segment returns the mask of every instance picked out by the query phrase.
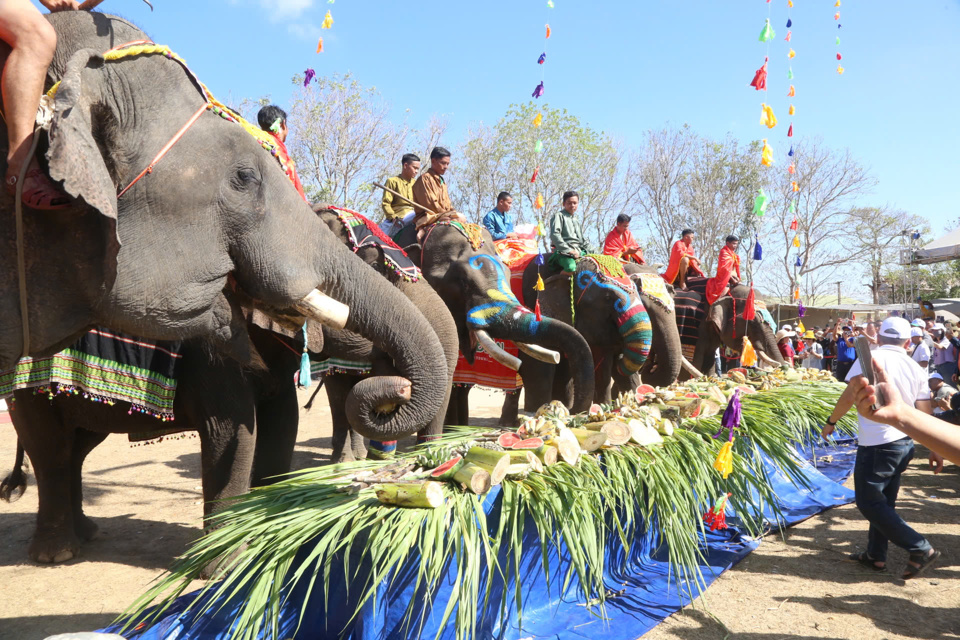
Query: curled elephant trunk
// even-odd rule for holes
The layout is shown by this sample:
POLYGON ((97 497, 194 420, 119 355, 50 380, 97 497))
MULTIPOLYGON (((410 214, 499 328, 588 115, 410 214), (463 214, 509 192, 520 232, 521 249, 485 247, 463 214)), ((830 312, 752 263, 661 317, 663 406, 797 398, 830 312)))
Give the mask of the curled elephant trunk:
POLYGON ((391 357, 397 376, 374 376, 356 385, 346 405, 346 415, 351 427, 362 436, 379 441, 397 440, 421 429, 435 417, 445 402, 448 376, 446 358, 441 344, 429 322, 409 299, 389 281, 338 242, 330 252, 332 264, 318 270, 324 277, 317 288, 350 308, 343 327, 366 338, 391 357))
MULTIPOLYGON (((520 305, 513 305, 497 316, 495 320, 484 328, 492 337, 503 340, 510 340, 516 343, 523 343, 524 347, 537 346, 535 358, 539 356, 553 360, 552 352, 559 352, 567 358, 574 385, 574 398, 571 410, 575 412, 587 411, 593 402, 594 388, 593 358, 589 345, 578 331, 566 323, 546 317, 538 321, 530 310, 520 305)), ((475 331, 479 327, 470 327, 475 331)))
POLYGON ((622 356, 618 362, 617 367, 618 373, 623 376, 628 377, 640 371, 646 361, 649 354, 653 335, 653 330, 648 313, 638 296, 631 296, 631 305, 617 317, 617 324, 619 333, 623 342, 622 356))

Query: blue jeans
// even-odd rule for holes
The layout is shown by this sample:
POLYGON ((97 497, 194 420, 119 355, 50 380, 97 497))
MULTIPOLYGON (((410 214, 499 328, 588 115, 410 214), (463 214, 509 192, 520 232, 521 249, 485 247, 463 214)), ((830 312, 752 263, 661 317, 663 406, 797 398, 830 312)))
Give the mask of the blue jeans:
POLYGON ((926 554, 931 548, 929 542, 920 534, 911 528, 896 512, 895 505, 900 486, 901 475, 914 456, 914 442, 909 438, 904 438, 896 441, 880 445, 858 447, 854 473, 856 504, 861 513, 869 522, 867 554, 875 561, 886 562, 888 540, 912 554, 926 554))

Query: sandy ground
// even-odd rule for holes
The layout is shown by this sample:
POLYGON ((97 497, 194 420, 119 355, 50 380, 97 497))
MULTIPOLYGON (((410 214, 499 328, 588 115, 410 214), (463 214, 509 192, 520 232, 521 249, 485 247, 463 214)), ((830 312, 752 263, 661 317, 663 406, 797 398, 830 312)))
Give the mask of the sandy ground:
MULTIPOLYGON (((701 599, 643 637, 652 640, 724 640, 728 638, 754 640, 825 638, 850 639, 960 639, 960 470, 950 464, 941 476, 932 475, 918 458, 906 476, 899 506, 907 519, 945 553, 938 567, 922 578, 905 584, 894 577, 901 572, 906 557, 900 550, 891 551, 892 574, 878 574, 844 561, 845 556, 864 543, 866 527, 854 506, 833 509, 788 530, 783 538, 771 537, 735 569, 724 574, 701 599)), ((27 494, 13 505, 0 502, 0 640, 38 640, 52 634, 99 628, 109 623, 199 534, 201 513, 199 439, 189 438, 133 448, 123 436, 112 436, 87 459, 84 478, 86 513, 100 524, 99 536, 83 548, 80 558, 59 566, 37 566, 26 559, 26 549, 33 529, 38 497, 32 474, 27 494)), ((329 410, 319 401, 314 410, 302 416, 295 466, 299 468, 328 462, 330 442, 329 410)), ((472 395, 476 423, 493 423, 499 414, 502 395, 475 391, 472 395)), ((0 475, 5 475, 14 461, 15 439, 11 425, 0 424, 0 475)))

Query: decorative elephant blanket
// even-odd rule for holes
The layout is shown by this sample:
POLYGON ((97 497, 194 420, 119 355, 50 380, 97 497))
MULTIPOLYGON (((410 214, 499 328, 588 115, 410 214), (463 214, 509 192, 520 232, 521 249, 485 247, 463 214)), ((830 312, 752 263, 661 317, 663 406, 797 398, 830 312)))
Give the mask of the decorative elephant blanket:
MULTIPOLYGON (((481 346, 477 348, 473 365, 469 364, 461 353, 458 359, 453 381, 455 385, 463 386, 474 385, 507 391, 516 391, 522 388, 522 381, 519 374, 496 361, 483 351, 481 346)), ((508 353, 519 358, 519 350, 513 342, 506 340, 496 340, 497 344, 508 353)))
POLYGON ((80 394, 93 401, 111 404, 119 401, 130 403, 132 410, 155 416, 163 421, 174 420, 173 405, 177 383, 176 371, 180 358, 180 342, 152 342, 110 330, 100 328, 90 330, 74 344, 50 357, 21 359, 14 368, 0 373, 0 399, 10 398, 15 390, 31 388, 54 396, 60 394, 80 394))
POLYGON ((401 278, 410 282, 417 282, 421 276, 420 270, 400 247, 396 244, 376 225, 359 213, 345 208, 329 206, 344 227, 350 248, 355 252, 366 246, 377 246, 382 253, 385 267, 397 274, 401 278))
POLYGON ((707 307, 705 296, 706 278, 687 278, 688 291, 677 290, 675 296, 675 308, 683 355, 687 360, 692 360, 699 337, 702 324, 706 317, 707 307))

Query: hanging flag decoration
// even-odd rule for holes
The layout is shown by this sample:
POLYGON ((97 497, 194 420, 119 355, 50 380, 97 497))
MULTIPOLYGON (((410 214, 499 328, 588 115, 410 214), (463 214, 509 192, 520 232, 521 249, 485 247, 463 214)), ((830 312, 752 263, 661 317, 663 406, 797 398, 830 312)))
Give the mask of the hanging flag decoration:
POLYGON ((704 515, 704 521, 709 527, 711 531, 724 530, 728 528, 726 522, 725 509, 728 498, 733 494, 728 493, 723 496, 719 497, 711 507, 707 514, 704 515))
POLYGON ((796 54, 796 52, 791 48, 788 53, 787 56, 790 60, 791 59, 795 58, 796 54))
POLYGON ((539 167, 536 167, 530 181, 531 183, 535 183, 538 176, 539 171, 539 167))
POLYGON ((716 439, 722 436, 724 429, 728 429, 728 438, 719 451, 713 466, 725 479, 733 472, 733 458, 734 430, 739 427, 742 419, 742 411, 739 388, 735 390, 723 414, 721 421, 721 427, 718 433, 712 436, 716 439))
MULTIPOLYGON (((836 54, 837 66, 837 71, 838 75, 843 75, 844 71, 844 68, 840 62, 842 60, 842 56, 839 50, 838 50, 836 54)), ((839 23, 840 15, 839 9, 840 5, 840 1, 838 0, 834 6, 834 7, 838 9, 835 13, 834 16, 835 21, 839 21, 837 26, 838 30, 842 27, 839 23)), ((838 34, 834 43, 839 48, 840 43, 840 38, 838 34)))
POLYGON ((775 33, 772 27, 768 17, 760 34, 759 39, 760 42, 768 42, 775 37, 775 33))
POLYGON ((798 255, 796 259, 795 266, 798 268, 802 267, 802 261, 799 255, 798 255))
POLYGON ((794 116, 796 112, 795 110, 795 106, 791 104, 789 107, 788 111, 788 115, 793 116, 794 116))
MULTIPOLYGON (((743 317, 748 321, 755 319, 756 315, 755 292, 752 281, 751 283, 750 290, 746 299, 743 317)), ((744 336, 745 344, 749 344, 748 336, 744 336)))
POLYGON ((323 37, 320 37, 318 41, 318 47, 317 45, 316 53, 322 53, 324 49, 323 37))
POLYGON ((761 163, 765 166, 772 166, 774 163, 773 151, 765 138, 763 141, 763 147, 761 157, 761 163))
POLYGON ((767 126, 767 128, 771 129, 775 127, 778 122, 771 106, 766 104, 762 104, 761 124, 767 126))
POLYGON ((538 64, 542 65, 543 64, 545 63, 546 55, 545 51, 543 54, 542 52, 538 59, 538 64))
POLYGON ((540 98, 544 93, 544 84, 542 80, 535 88, 532 94, 532 98, 540 98))
POLYGON ((766 91, 767 87, 767 73, 768 57, 763 64, 755 73, 754 77, 749 86, 753 87, 758 91, 766 91))
POLYGON ((549 24, 547 24, 545 25, 546 29, 546 39, 549 39, 551 35, 551 28, 549 24))
POLYGON ((761 186, 754 202, 753 213, 758 216, 763 216, 766 211, 768 204, 768 197, 761 186))
POLYGON ((304 73, 304 82, 302 86, 307 87, 314 78, 316 74, 314 69, 310 68, 307 68, 304 73))
POLYGON ((799 303, 798 301, 798 317, 802 319, 805 315, 806 310, 801 300, 799 303))
POLYGON ((533 121, 533 126, 536 127, 540 127, 542 123, 542 113, 538 112, 533 121))
POLYGON ((793 247, 798 248, 801 246, 799 238, 799 236, 795 234, 792 244, 793 247))
POLYGON ((800 300, 800 291, 799 287, 797 287, 794 292, 794 296, 793 296, 795 300, 800 300))
POLYGON ((793 124, 791 123, 789 127, 787 135, 788 137, 792 137, 793 135, 793 124))
POLYGON ((759 241, 758 235, 756 236, 753 254, 753 261, 761 261, 763 258, 762 247, 759 241))
POLYGON ((535 153, 539 154, 542 153, 543 149, 543 145, 542 140, 538 139, 535 144, 534 149, 535 153))
POLYGON ((322 29, 328 29, 332 28, 334 21, 331 14, 331 11, 328 10, 326 13, 321 26, 322 29))
POLYGON ((798 220, 795 218, 791 221, 790 230, 794 230, 794 231, 798 230, 798 220))
MULTIPOLYGON (((545 204, 544 199, 542 193, 538 193, 536 197, 535 203, 534 205, 536 209, 540 209, 544 208, 545 204)), ((542 232, 542 227, 537 230, 542 232)), ((538 234, 542 236, 542 233, 538 234)))
POLYGON ((796 173, 795 163, 791 163, 788 167, 788 173, 792 175, 796 173))

